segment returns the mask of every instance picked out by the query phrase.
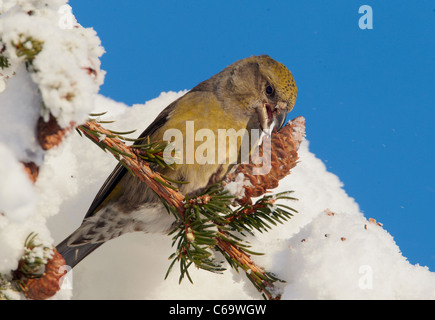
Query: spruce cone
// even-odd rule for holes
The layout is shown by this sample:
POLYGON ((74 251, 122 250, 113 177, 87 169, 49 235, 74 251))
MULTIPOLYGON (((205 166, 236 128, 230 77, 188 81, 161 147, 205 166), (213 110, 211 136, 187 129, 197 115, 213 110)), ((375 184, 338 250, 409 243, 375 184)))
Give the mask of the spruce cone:
MULTIPOLYGON (((49 119, 46 123, 43 118, 44 117, 39 117, 37 124, 36 136, 39 144, 44 151, 48 150, 60 144, 64 137, 67 132, 75 126, 72 122, 70 127, 65 129, 61 128, 56 119, 51 113, 49 119)), ((36 182, 39 172, 39 167, 35 163, 31 162, 27 162, 23 164, 28 175, 30 180, 34 183, 36 182)))
POLYGON ((30 180, 34 183, 36 182, 39 172, 39 167, 33 162, 22 162, 22 163, 27 174, 30 180))
MULTIPOLYGON (((227 183, 234 182, 241 172, 244 176, 245 181, 247 180, 251 183, 244 186, 245 191, 243 197, 236 199, 241 204, 245 204, 252 203, 251 197, 258 197, 266 193, 268 189, 273 189, 277 187, 280 180, 290 173, 290 170, 295 167, 299 158, 297 151, 305 135, 305 119, 300 116, 289 122, 278 132, 274 130, 270 139, 263 139, 263 143, 271 143, 271 156, 263 155, 264 160, 270 159, 271 170, 266 174, 262 175, 253 175, 254 168, 261 168, 264 164, 255 165, 255 159, 248 164, 241 164, 232 172, 227 177, 225 181, 227 183)), ((263 148, 261 145, 259 155, 263 154, 263 148)))
POLYGON ((53 256, 48 262, 45 266, 45 271, 40 278, 29 279, 22 285, 23 292, 27 299, 40 300, 44 300, 53 296, 56 292, 60 290, 61 283, 61 279, 66 273, 65 265, 65 261, 61 255, 53 248, 54 252, 53 256))
MULTIPOLYGON (((38 118, 37 129, 37 138, 39 143, 43 150, 48 150, 58 145, 62 142, 64 136, 70 128, 65 129, 61 128, 57 122, 56 118, 50 114, 49 120, 46 123, 42 117, 38 118)), ((73 127, 73 125, 70 126, 73 127)))

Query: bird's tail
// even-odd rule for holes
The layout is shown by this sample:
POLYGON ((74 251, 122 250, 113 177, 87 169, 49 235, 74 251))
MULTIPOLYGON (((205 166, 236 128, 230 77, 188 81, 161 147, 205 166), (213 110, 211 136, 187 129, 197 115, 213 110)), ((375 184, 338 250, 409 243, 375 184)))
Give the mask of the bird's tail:
POLYGON ((62 256, 65 259, 66 265, 72 268, 78 264, 82 260, 92 252, 96 249, 103 244, 103 242, 99 243, 86 243, 79 245, 67 245, 70 239, 74 233, 68 237, 55 247, 56 249, 62 256))

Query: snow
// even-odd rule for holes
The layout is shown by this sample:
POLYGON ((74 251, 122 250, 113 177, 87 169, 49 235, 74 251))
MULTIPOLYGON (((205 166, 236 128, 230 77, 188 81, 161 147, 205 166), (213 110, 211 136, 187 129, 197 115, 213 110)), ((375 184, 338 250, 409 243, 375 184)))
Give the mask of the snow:
POLYGON ((247 179, 245 179, 245 175, 242 173, 238 173, 238 174, 234 180, 226 183, 224 187, 224 189, 230 193, 230 194, 234 195, 236 199, 242 199, 245 195, 245 191, 244 186, 248 187, 252 186, 251 182, 247 179))
POLYGON ((297 269, 292 270, 280 267, 276 270, 290 282, 286 288, 283 299, 397 299, 434 298, 434 276, 423 267, 410 265, 401 254, 391 235, 382 228, 376 224, 368 223, 364 217, 345 213, 330 215, 324 213, 319 215, 296 235, 285 242, 287 250, 279 252, 276 259, 282 262, 280 266, 290 266, 296 263, 297 269), (429 283, 423 284, 424 278, 429 283))
POLYGON ((103 82, 105 73, 101 71, 99 58, 104 52, 95 31, 89 28, 82 28, 74 19, 71 12, 63 10, 67 6, 65 1, 56 0, 46 1, 33 0, 29 1, 10 1, 5 2, 0 12, 3 11, 0 27, 1 40, 0 47, 5 46, 10 67, 2 71, 3 75, 12 78, 17 67, 22 66, 24 57, 16 46, 20 44, 27 49, 39 50, 37 44, 41 43, 42 49, 36 56, 28 68, 38 72, 31 72, 31 78, 37 85, 45 107, 43 114, 47 120, 49 112, 56 117, 60 126, 65 127, 69 126, 70 122, 81 123, 86 120, 89 110, 89 105, 93 105, 92 100, 103 82), (71 25, 61 23, 67 17, 71 17, 71 25))
POLYGON ((39 165, 42 161, 42 150, 34 136, 34 132, 36 129, 36 122, 39 116, 39 107, 41 104, 41 99, 37 92, 37 87, 32 81, 23 64, 16 69, 16 75, 7 80, 7 88, 1 94, 0 123, 1 129, 1 140, 3 144, 13 151, 16 157, 24 161, 32 161, 39 165), (20 145, 15 142, 20 140, 20 145), (14 112, 9 111, 14 109, 14 112))
MULTIPOLYGON (((97 94, 104 74, 99 68, 99 56, 103 51, 98 38, 93 30, 80 28, 56 28, 58 21, 55 15, 65 11, 65 1, 46 1, 49 6, 40 8, 40 1, 10 1, 0 1, 0 11, 9 13, 0 16, 0 38, 4 42, 26 32, 45 41, 44 48, 34 61, 37 73, 27 71, 22 60, 14 55, 14 50, 7 50, 12 70, 0 70, 4 74, 0 99, 0 274, 6 277, 24 253, 24 241, 31 232, 37 232, 39 241, 45 245, 57 244, 77 228, 99 188, 116 164, 114 157, 104 152, 89 140, 71 130, 60 145, 47 151, 42 151, 33 136, 37 119, 41 114, 41 102, 67 126, 71 121, 79 123, 90 113, 108 112, 102 119, 117 121, 104 126, 110 129, 122 131, 137 129, 137 135, 150 124, 162 109, 186 92, 166 92, 154 99, 130 107, 97 94), (38 179, 34 185, 28 180, 21 164, 22 161, 33 161, 41 166, 38 179), (62 98, 72 88, 75 94, 72 100, 62 98), (97 73, 97 77, 83 69, 91 66, 97 73), (26 17, 25 10, 36 10, 34 15, 26 17)), ((273 192, 292 190, 298 200, 286 203, 298 211, 291 220, 269 231, 250 238, 254 250, 266 253, 253 258, 257 263, 287 282, 278 285, 282 292, 282 299, 435 299, 435 274, 422 266, 410 264, 401 252, 387 228, 372 222, 361 212, 355 199, 348 196, 340 179, 328 171, 323 163, 310 150, 308 141, 304 140, 299 149, 300 162, 273 192)), ((168 257, 173 251, 170 236, 159 234, 131 233, 107 242, 69 272, 63 287, 52 299, 262 299, 244 275, 229 269, 222 274, 214 274, 191 267, 190 271, 194 284, 186 280, 178 285, 178 269, 174 268, 168 278, 164 280, 169 263, 168 257)), ((14 299, 24 298, 8 288, 3 293, 14 299)), ((7 284, 0 283, 0 288, 7 288, 7 284)), ((308 139, 311 126, 307 123, 308 139)), ((297 107, 293 112, 297 116, 297 107)))

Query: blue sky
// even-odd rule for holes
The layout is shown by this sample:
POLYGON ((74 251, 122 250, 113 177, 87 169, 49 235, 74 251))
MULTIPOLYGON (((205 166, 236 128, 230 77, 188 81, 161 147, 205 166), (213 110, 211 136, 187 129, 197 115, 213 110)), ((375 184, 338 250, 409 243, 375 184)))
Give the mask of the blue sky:
POLYGON ((435 114, 435 1, 424 0, 370 1, 339 0, 331 1, 314 0, 308 1, 160 1, 70 0, 74 15, 82 25, 96 30, 107 52, 102 58, 102 68, 108 72, 100 93, 125 104, 143 103, 157 96, 163 91, 189 89, 239 59, 256 54, 267 54, 286 65, 293 73, 298 89, 298 98, 291 116, 303 115, 307 121, 307 138, 310 142, 310 150, 323 160, 330 171, 339 176, 347 193, 356 199, 365 215, 383 223, 410 262, 428 266, 431 271, 435 270, 435 114), (370 5, 373 10, 373 29, 359 29, 358 22, 361 16, 357 10, 363 5, 370 5))

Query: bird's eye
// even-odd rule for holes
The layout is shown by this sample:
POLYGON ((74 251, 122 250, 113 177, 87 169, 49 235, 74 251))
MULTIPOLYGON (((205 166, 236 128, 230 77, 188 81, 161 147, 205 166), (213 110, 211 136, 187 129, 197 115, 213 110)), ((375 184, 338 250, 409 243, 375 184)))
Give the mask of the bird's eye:
POLYGON ((268 85, 266 88, 266 94, 269 95, 273 95, 274 91, 275 90, 271 87, 273 86, 268 85))

